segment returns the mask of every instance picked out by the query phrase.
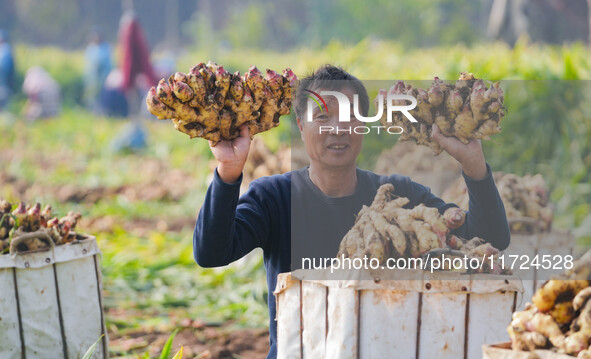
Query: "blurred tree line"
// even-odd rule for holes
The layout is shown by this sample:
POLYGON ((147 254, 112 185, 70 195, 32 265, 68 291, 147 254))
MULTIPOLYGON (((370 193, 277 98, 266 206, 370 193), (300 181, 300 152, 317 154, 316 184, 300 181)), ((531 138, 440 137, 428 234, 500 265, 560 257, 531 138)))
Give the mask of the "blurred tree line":
POLYGON ((109 42, 116 43, 120 20, 125 8, 132 4, 136 15, 143 26, 147 39, 152 47, 161 42, 173 42, 177 40, 182 23, 190 20, 197 7, 196 0, 136 0, 134 5, 132 1, 118 0, 0 0, 0 27, 7 29, 13 42, 21 42, 33 45, 54 45, 69 49, 80 48, 86 46, 88 34, 95 28, 99 28, 109 42))
MULTIPOLYGON (((344 0, 169 0, 135 0, 135 11, 144 27, 151 47, 179 48, 189 46, 200 49, 260 48, 282 50, 299 46, 318 47, 335 40, 345 43, 356 43, 368 37, 393 41, 402 44, 405 48, 446 45, 462 42, 468 45, 486 39, 502 39, 511 44, 524 32, 534 41, 557 43, 568 41, 587 41, 589 32, 588 0, 374 0, 370 1, 344 0)), ((88 32, 95 26, 100 26, 110 42, 116 42, 119 22, 126 1, 116 0, 0 0, 0 27, 8 28, 14 40, 35 45, 50 44, 68 48, 79 48, 85 44, 88 32)))

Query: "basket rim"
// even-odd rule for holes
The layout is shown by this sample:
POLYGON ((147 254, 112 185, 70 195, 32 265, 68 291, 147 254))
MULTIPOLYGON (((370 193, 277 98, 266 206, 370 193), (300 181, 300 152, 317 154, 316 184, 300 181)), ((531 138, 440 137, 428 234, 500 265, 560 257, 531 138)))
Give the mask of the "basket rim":
POLYGON ((50 248, 41 249, 20 253, 0 255, 0 269, 13 268, 23 269, 36 268, 40 268, 58 263, 66 262, 86 257, 95 255, 100 253, 95 236, 84 233, 80 233, 76 232, 76 239, 75 241, 50 248))

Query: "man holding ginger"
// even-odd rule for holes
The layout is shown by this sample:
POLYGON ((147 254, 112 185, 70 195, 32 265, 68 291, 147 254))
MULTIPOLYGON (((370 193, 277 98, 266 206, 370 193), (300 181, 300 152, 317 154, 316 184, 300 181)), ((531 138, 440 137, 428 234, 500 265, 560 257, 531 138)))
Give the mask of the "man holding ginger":
MULTIPOLYGON (((243 168, 247 158, 250 142, 248 126, 241 126, 239 137, 231 141, 223 141, 210 148, 218 163, 197 220, 194 232, 194 255, 197 263, 206 268, 226 265, 242 257, 258 247, 263 249, 269 293, 274 291, 278 274, 298 269, 300 264, 296 258, 311 257, 327 258, 336 256, 341 240, 354 224, 356 215, 364 205, 370 206, 379 187, 387 182, 393 184, 395 195, 409 198, 408 209, 421 203, 442 212, 457 205, 446 203, 432 194, 428 188, 400 175, 382 176, 357 168, 356 161, 363 143, 363 135, 349 131, 338 131, 339 127, 363 124, 352 116, 350 122, 338 123, 339 111, 336 99, 327 97, 326 112, 316 108, 307 119, 307 91, 338 90, 351 100, 357 94, 363 116, 368 116, 369 98, 362 82, 338 67, 326 65, 300 81, 294 105, 298 125, 310 162, 310 166, 283 174, 260 178, 252 182, 244 196, 239 196, 243 168), (320 131, 318 127, 332 125, 333 131, 320 131), (292 241, 297 241, 297 246, 292 246, 292 241)), ((490 166, 486 163, 479 139, 465 144, 452 137, 444 137, 435 126, 431 138, 460 163, 470 196, 470 207, 464 224, 452 233, 465 238, 482 237, 501 251, 509 245, 509 229, 503 205, 493 180, 490 166)), ((276 346, 275 297, 269 295, 270 329, 270 350, 268 358, 276 358, 276 346)))

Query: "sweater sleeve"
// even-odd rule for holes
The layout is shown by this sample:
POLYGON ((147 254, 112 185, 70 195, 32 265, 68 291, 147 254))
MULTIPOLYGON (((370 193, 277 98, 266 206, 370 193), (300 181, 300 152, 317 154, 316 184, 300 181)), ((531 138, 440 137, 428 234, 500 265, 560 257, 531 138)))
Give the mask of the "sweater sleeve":
POLYGON ((487 162, 487 173, 486 177, 480 180, 474 180, 462 173, 468 190, 469 198, 469 210, 464 225, 451 233, 466 238, 480 237, 491 243, 496 249, 503 250, 509 246, 510 240, 510 232, 504 206, 494 181, 490 165, 487 162))
POLYGON ((216 169, 214 173, 214 178, 207 191, 204 203, 199 213, 194 230, 193 239, 193 250, 196 263, 203 267, 216 267, 226 265, 242 257, 257 247, 264 247, 269 231, 269 222, 270 218, 269 211, 265 203, 265 192, 262 187, 253 182, 248 190, 243 196, 239 196, 242 175, 236 183, 228 184, 221 180, 216 169))

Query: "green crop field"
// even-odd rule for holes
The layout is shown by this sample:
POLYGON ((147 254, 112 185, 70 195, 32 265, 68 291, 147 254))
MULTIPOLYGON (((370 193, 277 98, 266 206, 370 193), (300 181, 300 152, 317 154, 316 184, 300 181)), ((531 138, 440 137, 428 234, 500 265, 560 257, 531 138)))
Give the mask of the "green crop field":
MULTIPOLYGON (((171 123, 147 119, 142 122, 147 132, 148 147, 140 152, 114 152, 110 143, 127 124, 128 120, 96 117, 79 106, 83 66, 83 54, 54 49, 17 46, 19 77, 33 64, 44 66, 62 85, 65 99, 63 112, 56 118, 27 123, 19 114, 24 99, 17 96, 7 113, 0 114, 0 196, 12 201, 51 203, 60 215, 74 209, 84 215, 78 229, 96 236, 101 250, 107 325, 110 333, 122 334, 136 330, 171 332, 185 317, 208 324, 221 324, 236 327, 265 327, 268 322, 266 302, 267 292, 262 257, 258 252, 226 268, 204 269, 195 265, 192 254, 192 228, 212 174, 211 155, 206 140, 193 140, 175 131, 171 123)), ((508 112, 502 123, 503 131, 485 144, 485 154, 493 169, 521 174, 542 173, 549 185, 556 212, 555 226, 573 230, 581 245, 591 245, 591 111, 589 98, 590 60, 588 49, 581 45, 550 47, 519 42, 514 49, 500 43, 407 50, 394 43, 365 40, 352 47, 335 42, 318 51, 303 49, 280 53, 242 50, 212 53, 190 52, 178 58, 177 69, 184 71, 197 62, 213 60, 233 71, 245 72, 251 64, 277 70, 290 67, 300 76, 324 63, 340 64, 361 79, 392 80, 397 79, 430 80, 435 76, 454 80, 460 71, 470 71, 480 78, 527 84, 527 93, 520 95, 519 85, 506 102, 508 112)), ((273 151, 290 138, 290 117, 284 117, 280 128, 260 135, 273 151)), ((375 159, 375 143, 367 142, 362 160, 367 166, 375 159)), ((115 352, 120 355, 143 351, 130 349, 115 352)))

